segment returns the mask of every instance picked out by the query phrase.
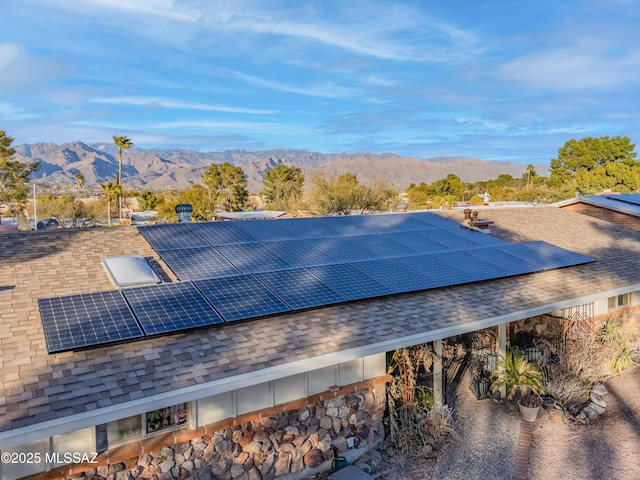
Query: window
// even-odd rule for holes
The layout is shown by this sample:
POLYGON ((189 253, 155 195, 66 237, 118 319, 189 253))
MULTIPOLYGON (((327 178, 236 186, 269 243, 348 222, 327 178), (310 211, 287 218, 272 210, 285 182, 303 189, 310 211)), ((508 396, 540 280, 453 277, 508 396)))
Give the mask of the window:
POLYGON ((107 438, 109 446, 133 440, 142 437, 142 415, 136 415, 130 417, 107 423, 107 438))
POLYGON ((147 434, 162 431, 177 426, 186 424, 188 419, 187 403, 182 403, 180 404, 155 410, 146 413, 146 430, 147 434))
POLYGON ((608 298, 608 310, 609 312, 620 309, 628 307, 630 303, 630 294, 628 293, 623 294, 611 297, 608 298))

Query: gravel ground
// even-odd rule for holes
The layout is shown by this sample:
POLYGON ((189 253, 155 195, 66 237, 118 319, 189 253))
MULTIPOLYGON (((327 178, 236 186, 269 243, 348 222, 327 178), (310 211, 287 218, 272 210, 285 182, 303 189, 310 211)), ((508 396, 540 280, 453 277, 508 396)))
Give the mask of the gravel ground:
MULTIPOLYGON (((610 378, 605 385, 609 392, 605 397, 607 408, 605 414, 588 426, 567 425, 560 410, 553 410, 537 419, 534 428, 527 480, 601 480, 640 480, 640 367, 623 375, 610 378)), ((371 458, 364 459, 374 468, 372 474, 375 479, 396 480, 472 480, 478 479, 511 480, 520 426, 518 407, 506 401, 499 403, 489 400, 477 400, 470 390, 467 371, 458 389, 455 409, 456 435, 436 460, 417 462, 378 452, 371 458)))
POLYGON ((545 419, 539 419, 536 423, 533 434, 533 444, 531 452, 528 475, 528 480, 557 479, 569 480, 578 479, 595 479, 628 480, 640 478, 640 368, 610 379, 604 384, 610 393, 604 397, 607 403, 606 413, 591 425, 570 427, 563 420, 562 413, 556 409, 545 419))
POLYGON ((520 427, 520 419, 517 407, 506 401, 499 403, 487 399, 478 401, 469 388, 469 376, 467 371, 459 388, 455 408, 455 420, 456 436, 437 459, 431 478, 452 480, 487 479, 498 480, 511 478, 520 427))

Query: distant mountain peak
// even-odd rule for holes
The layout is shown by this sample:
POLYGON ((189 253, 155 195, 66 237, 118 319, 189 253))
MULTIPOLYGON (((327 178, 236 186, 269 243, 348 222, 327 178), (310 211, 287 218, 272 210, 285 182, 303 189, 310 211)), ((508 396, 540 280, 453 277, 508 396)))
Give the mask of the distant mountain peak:
MULTIPOLYGON (((229 162, 243 167, 247 176, 250 191, 261 191, 264 174, 271 167, 281 163, 297 166, 307 173, 321 168, 329 175, 338 175, 349 172, 357 175, 360 180, 385 179, 403 189, 411 183, 431 183, 453 173, 466 182, 473 182, 494 179, 503 173, 518 177, 525 173, 526 165, 510 162, 499 162, 460 157, 438 157, 427 159, 404 157, 389 152, 380 155, 360 152, 328 154, 298 150, 276 149, 253 152, 242 150, 229 150, 222 152, 202 152, 180 149, 144 149, 134 146, 123 154, 123 180, 129 185, 139 188, 169 188, 183 189, 201 181, 201 176, 211 163, 229 162)), ((49 143, 24 144, 15 147, 17 157, 25 161, 39 160, 42 167, 34 174, 33 178, 75 185, 75 173, 83 174, 87 186, 115 178, 117 170, 117 145, 110 143, 86 144, 80 141, 60 145, 49 143)), ((538 172, 542 175, 548 167, 544 165, 535 165, 538 172)))

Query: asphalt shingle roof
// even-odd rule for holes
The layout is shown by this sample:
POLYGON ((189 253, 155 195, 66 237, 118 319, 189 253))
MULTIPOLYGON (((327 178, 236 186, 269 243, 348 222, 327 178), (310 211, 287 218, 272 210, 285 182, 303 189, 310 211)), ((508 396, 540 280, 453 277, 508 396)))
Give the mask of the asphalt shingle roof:
MULTIPOLYGON (((151 260, 164 280, 175 281, 175 277, 135 228, 125 227, 39 233, 0 234, 0 432, 136 400, 184 388, 351 349, 386 343, 391 339, 432 332, 446 336, 447 329, 462 327, 471 330, 479 322, 639 283, 640 259, 640 232, 556 208, 483 210, 483 217, 495 222, 494 235, 511 242, 542 240, 598 259, 593 263, 556 270, 427 291, 366 300, 242 323, 202 328, 194 331, 82 351, 48 354, 37 305, 37 298, 113 289, 102 266, 101 257, 137 254, 151 260)), ((443 212, 442 216, 462 221, 462 212, 443 212)))

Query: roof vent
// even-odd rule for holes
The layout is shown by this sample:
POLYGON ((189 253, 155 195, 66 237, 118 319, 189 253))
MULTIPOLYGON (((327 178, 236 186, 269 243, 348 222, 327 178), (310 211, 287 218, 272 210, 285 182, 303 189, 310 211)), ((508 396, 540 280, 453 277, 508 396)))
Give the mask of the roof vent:
POLYGON ((474 229, 486 231, 488 234, 490 231, 490 226, 494 223, 493 221, 480 219, 478 218, 479 212, 477 211, 473 211, 470 209, 466 209, 463 211, 464 215, 464 220, 463 225, 474 229))
POLYGON ((47 219, 45 219, 38 222, 36 226, 36 230, 39 231, 51 231, 55 230, 59 227, 59 223, 58 220, 51 218, 47 219))
POLYGON ((191 222, 191 215, 193 211, 193 208, 191 204, 179 204, 175 206, 175 211, 178 216, 178 222, 180 223, 187 222, 191 222))
POLYGON ((136 286, 151 285, 156 284, 161 282, 161 280, 145 259, 140 256, 123 256, 119 257, 102 258, 103 264, 113 285, 120 288, 136 286))

